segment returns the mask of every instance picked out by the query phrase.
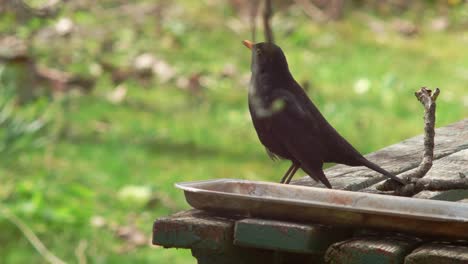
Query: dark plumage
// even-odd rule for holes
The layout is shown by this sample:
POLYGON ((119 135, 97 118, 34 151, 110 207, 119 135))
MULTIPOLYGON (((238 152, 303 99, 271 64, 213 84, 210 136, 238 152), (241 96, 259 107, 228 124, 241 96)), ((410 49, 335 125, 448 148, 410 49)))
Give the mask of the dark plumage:
POLYGON ((254 44, 249 41, 243 41, 244 45, 252 50, 251 79, 249 90, 249 108, 254 126, 261 142, 266 148, 269 155, 273 158, 277 157, 290 160, 292 164, 282 179, 281 183, 289 183, 297 170, 301 168, 312 178, 323 183, 327 188, 332 188, 322 169, 323 163, 329 162, 345 164, 351 166, 365 166, 401 183, 400 179, 366 159, 332 127, 322 115, 290 73, 285 56, 280 47, 271 43, 260 43, 254 44))

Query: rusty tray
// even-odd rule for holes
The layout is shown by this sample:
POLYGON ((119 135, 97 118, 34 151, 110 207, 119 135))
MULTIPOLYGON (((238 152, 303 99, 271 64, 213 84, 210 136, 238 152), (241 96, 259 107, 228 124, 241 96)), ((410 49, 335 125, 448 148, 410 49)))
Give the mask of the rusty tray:
POLYGON ((176 186, 184 191, 187 202, 194 208, 210 211, 241 215, 249 217, 258 217, 270 219, 290 220, 301 222, 316 222, 326 224, 372 228, 407 232, 432 236, 462 239, 468 239, 468 203, 461 203, 420 199, 338 190, 263 182, 232 179, 218 179, 205 181, 177 183, 176 186))

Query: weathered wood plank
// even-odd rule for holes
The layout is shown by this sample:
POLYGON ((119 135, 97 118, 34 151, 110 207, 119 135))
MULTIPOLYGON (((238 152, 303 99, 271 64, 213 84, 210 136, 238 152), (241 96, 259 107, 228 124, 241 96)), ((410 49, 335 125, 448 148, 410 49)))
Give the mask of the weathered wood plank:
MULTIPOLYGON (((457 179, 461 176, 465 178, 468 173, 468 149, 464 149, 448 156, 435 161, 431 169, 424 178, 435 179, 443 179, 448 180, 453 179, 457 179)), ((438 191, 424 191, 414 196, 416 198, 432 199, 439 200, 456 201, 468 198, 468 190, 451 190, 449 191, 440 192, 438 191)))
POLYGON ((410 237, 394 236, 384 237, 380 236, 378 237, 358 237, 345 241, 336 243, 329 247, 325 255, 325 262, 331 264, 356 264, 369 263, 390 264, 403 263, 405 256, 420 244, 420 239, 410 237))
POLYGON ((424 178, 435 179, 444 179, 448 180, 461 178, 460 173, 466 173, 468 170, 468 148, 467 148, 451 154, 435 161, 434 162, 432 167, 424 177, 424 178))
POLYGON ((265 263, 272 264, 319 264, 323 263, 321 256, 310 254, 305 254, 291 253, 267 250, 237 247, 234 247, 230 250, 220 252, 204 249, 192 249, 192 254, 197 260, 198 264, 261 264, 265 263))
POLYGON ((348 229, 315 224, 303 224, 281 221, 257 219, 245 219, 236 222, 234 234, 234 245, 258 248, 303 253, 323 254, 332 243, 351 237, 352 232, 348 229))
MULTIPOLYGON (((423 177, 426 179, 445 179, 443 180, 458 179, 460 176, 460 172, 464 172, 468 170, 468 149, 464 149, 459 151, 434 161, 431 170, 423 177)), ((430 199, 452 201, 457 201, 463 199, 468 198, 468 190, 452 190, 448 191, 441 192, 435 191, 424 191, 415 195, 414 198, 430 199)), ((371 186, 366 190, 371 190, 376 191, 375 189, 378 184, 371 186)), ((408 171, 410 174, 415 169, 408 171)))
POLYGON ((190 210, 170 216, 158 219, 154 222, 153 229, 153 244, 166 247, 187 248, 200 248, 220 251, 232 246, 234 226, 235 219, 230 219, 219 217, 209 213, 197 210, 190 210))
MULTIPOLYGON (((399 174, 416 167, 420 162, 423 151, 423 134, 403 141, 397 144, 385 148, 373 153, 366 155, 368 159, 378 164, 385 169, 395 174, 399 174)), ((364 167, 351 167, 343 165, 337 165, 324 171, 335 189, 360 190, 370 186, 385 179, 384 176, 364 167)), ((451 154, 468 148, 468 118, 448 126, 436 129, 435 144, 435 160, 451 154)), ((294 184, 320 187, 321 185, 313 181, 310 177, 306 176, 292 183, 294 184)))
POLYGON ((405 264, 425 264, 429 263, 446 264, 464 264, 468 263, 468 246, 453 245, 442 243, 430 243, 420 247, 415 250, 405 258, 405 264))
POLYGON ((444 192, 436 191, 424 191, 419 193, 412 197, 415 197, 413 198, 426 199, 440 200, 447 201, 459 201, 468 198, 468 190, 450 190, 448 191, 442 191, 444 192))

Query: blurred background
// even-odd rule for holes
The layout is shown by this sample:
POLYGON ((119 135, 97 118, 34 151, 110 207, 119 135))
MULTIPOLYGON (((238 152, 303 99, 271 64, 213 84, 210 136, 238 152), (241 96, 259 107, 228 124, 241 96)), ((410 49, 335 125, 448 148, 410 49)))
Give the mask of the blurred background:
MULTIPOLYGON (((195 263, 188 250, 163 249, 150 245, 152 221, 156 218, 189 208, 181 192, 173 187, 174 182, 221 178, 278 181, 290 163, 270 161, 255 134, 247 108, 247 90, 250 74, 250 53, 240 42, 251 37, 252 12, 259 1, 240 0, 218 1, 162 0, 158 1, 90 0, 61 1, 57 0, 2 0, 0 6, 0 201, 0 263, 47 263, 47 251, 40 254, 32 245, 31 231, 57 257, 69 263, 195 263)), ((276 42, 284 49, 293 74, 329 121, 362 153, 368 153, 423 132, 423 109, 413 93, 422 86, 441 89, 437 113, 437 127, 443 126, 468 117, 468 4, 461 0, 406 1, 402 0, 363 0, 345 1, 297 0, 293 1, 273 1, 274 14, 272 24, 276 42)), ((261 14, 257 19, 257 41, 263 40, 261 14)))

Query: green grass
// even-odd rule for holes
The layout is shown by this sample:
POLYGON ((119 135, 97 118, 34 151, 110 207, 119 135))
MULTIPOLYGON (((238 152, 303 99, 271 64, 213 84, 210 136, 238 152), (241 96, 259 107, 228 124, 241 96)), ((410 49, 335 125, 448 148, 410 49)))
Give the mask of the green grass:
MULTIPOLYGON (((176 68, 180 77, 201 71, 204 78, 201 95, 197 97, 175 86, 175 82, 160 84, 156 79, 145 86, 131 79, 125 83, 129 93, 121 105, 107 102, 106 94, 115 88, 108 74, 101 75, 93 94, 70 96, 67 108, 58 108, 52 116, 52 130, 49 142, 46 146, 20 152, 0 165, 0 202, 24 220, 51 251, 64 260, 76 263, 75 251, 81 241, 88 243, 85 252, 89 263, 195 263, 188 250, 163 249, 145 246, 126 252, 124 248, 127 242, 116 237, 112 227, 134 224, 149 237, 153 220, 161 216, 189 208, 181 192, 173 187, 174 182, 219 178, 235 178, 277 181, 289 164, 285 162, 274 163, 269 160, 258 140, 250 121, 246 103, 247 90, 245 79, 249 70, 249 53, 239 42, 249 37, 248 26, 242 24, 229 7, 219 4, 204 5, 195 1, 177 1, 181 8, 170 8, 171 15, 165 19, 160 32, 156 32, 157 24, 151 15, 137 21, 138 14, 123 15, 111 8, 103 10, 97 8, 76 12, 65 6, 62 15, 69 17, 80 27, 80 33, 67 38, 56 38, 48 43, 37 41, 33 44, 33 51, 44 65, 89 75, 89 67, 98 56, 121 65, 128 65, 133 57, 143 52, 152 52, 176 68), (147 186, 156 197, 167 197, 151 204, 132 202, 120 198, 119 191, 128 186, 147 186), (114 52, 99 52, 100 43, 106 38, 115 39, 114 52), (221 72, 226 64, 232 64, 238 69, 232 77, 222 79, 221 72), (91 218, 102 215, 108 225, 100 228, 91 225, 91 218), (235 32, 227 25, 241 23, 235 32)), ((413 94, 420 86, 441 87, 436 126, 443 126, 468 116, 467 105, 468 38, 465 32, 432 32, 428 30, 413 38, 405 38, 390 30, 381 37, 370 31, 359 14, 353 14, 344 21, 321 26, 315 25, 307 18, 292 10, 275 15, 276 38, 285 51, 293 73, 300 82, 309 81, 313 84, 308 93, 330 122, 364 154, 423 132, 422 109, 413 94), (360 80, 367 80, 370 88, 363 94, 355 93, 354 84, 360 80)), ((0 215, 1 245, 0 263, 45 263, 15 226, 0 215)), ((10 30, 14 21, 10 16, 0 17, 0 28, 10 30)), ((16 33, 26 35, 36 22, 20 25, 16 33)), ((40 22, 46 26, 55 23, 53 19, 40 22)), ((424 31, 427 22, 419 21, 424 31)))

